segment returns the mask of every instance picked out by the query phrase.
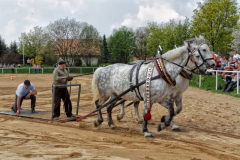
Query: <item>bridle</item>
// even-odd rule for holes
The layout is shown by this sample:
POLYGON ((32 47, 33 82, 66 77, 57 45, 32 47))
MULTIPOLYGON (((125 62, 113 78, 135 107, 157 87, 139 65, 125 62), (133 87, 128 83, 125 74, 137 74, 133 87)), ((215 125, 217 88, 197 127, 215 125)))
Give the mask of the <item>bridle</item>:
MULTIPOLYGON (((205 58, 203 57, 199 48, 198 49, 199 54, 203 62, 201 63, 203 64, 198 65, 196 62, 195 57, 194 59, 193 54, 196 50, 195 47, 192 51, 188 48, 187 47, 189 54, 186 64, 185 65, 186 67, 190 59, 193 63, 194 63, 196 67, 194 69, 190 70, 191 72, 196 73, 195 70, 197 69, 199 71, 201 66, 202 66, 206 63, 207 63, 208 60, 213 60, 213 58, 205 58)), ((199 45, 197 46, 200 46, 207 43, 204 43, 206 42, 202 43, 199 45)))

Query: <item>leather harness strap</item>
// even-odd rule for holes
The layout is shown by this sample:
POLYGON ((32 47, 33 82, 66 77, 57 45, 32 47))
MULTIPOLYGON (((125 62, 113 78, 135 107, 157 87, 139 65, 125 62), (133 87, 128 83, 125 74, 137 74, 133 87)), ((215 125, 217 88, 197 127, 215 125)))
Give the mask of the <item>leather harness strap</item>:
POLYGON ((183 69, 180 73, 180 75, 184 78, 189 79, 187 80, 192 80, 193 78, 192 72, 191 74, 189 74, 185 71, 183 69))
MULTIPOLYGON (((136 75, 136 84, 140 83, 138 81, 138 79, 139 71, 141 66, 145 61, 142 61, 142 62, 138 64, 136 75)), ((143 100, 143 98, 140 93, 139 87, 137 87, 138 94, 141 100, 143 100)))
MULTIPOLYGON (((138 84, 138 77, 140 68, 144 61, 138 64, 133 66, 130 72, 130 88, 133 88, 133 82, 132 79, 134 70, 137 66, 136 75, 136 84, 138 84)), ((143 100, 143 99, 140 93, 139 88, 140 87, 135 87, 137 88, 131 89, 131 92, 133 92, 133 89, 135 93, 138 98, 138 99, 143 100)))

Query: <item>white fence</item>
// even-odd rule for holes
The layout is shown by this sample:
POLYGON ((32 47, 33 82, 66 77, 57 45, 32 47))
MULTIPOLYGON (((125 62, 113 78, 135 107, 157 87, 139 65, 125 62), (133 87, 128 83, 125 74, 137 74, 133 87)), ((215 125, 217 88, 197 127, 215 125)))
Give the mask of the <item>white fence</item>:
MULTIPOLYGON (((230 71, 216 70, 207 70, 207 72, 216 72, 216 89, 217 91, 218 80, 218 76, 217 76, 219 72, 232 72, 237 73, 237 90, 237 94, 239 94, 239 74, 238 73, 240 73, 240 71, 230 71)), ((199 75, 199 87, 201 87, 201 75, 199 75)))
MULTIPOLYGON (((88 70, 93 72, 99 67, 67 67, 65 68, 69 71, 71 71, 73 68, 75 72, 73 73, 83 73, 84 68, 85 69, 89 69, 88 70)), ((19 70, 26 70, 28 71, 23 73, 27 73, 31 74, 29 73, 34 72, 34 69, 32 68, 14 68, 14 73, 18 73, 19 70)), ((45 72, 48 68, 48 70, 50 69, 54 70, 56 68, 52 67, 42 67, 44 68, 40 68, 39 73, 42 73, 43 75, 45 69, 45 72)), ((1 68, 2 72, 2 74, 6 73, 10 73, 11 72, 6 72, 6 70, 10 71, 12 69, 8 68, 1 68), (4 71, 5 69, 5 73, 4 71)))

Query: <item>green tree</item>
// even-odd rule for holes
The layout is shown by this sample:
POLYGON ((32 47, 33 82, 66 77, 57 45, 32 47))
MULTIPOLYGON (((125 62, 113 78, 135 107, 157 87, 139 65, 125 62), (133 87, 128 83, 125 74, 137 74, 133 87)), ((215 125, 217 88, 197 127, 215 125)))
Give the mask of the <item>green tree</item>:
POLYGON ((24 46, 24 55, 25 57, 34 58, 34 62, 35 61, 37 60, 35 58, 38 56, 43 57, 44 55, 44 49, 47 45, 50 38, 48 34, 46 33, 42 27, 34 27, 34 29, 27 33, 22 33, 22 36, 19 38, 20 42, 19 52, 22 56, 23 54, 23 44, 24 46))
POLYGON ((186 40, 190 38, 190 32, 189 30, 190 26, 189 19, 187 18, 182 22, 183 21, 179 21, 177 24, 174 20, 170 20, 168 23, 164 23, 158 24, 154 22, 152 22, 148 23, 148 25, 145 29, 145 30, 147 34, 146 43, 147 41, 147 46, 146 46, 148 53, 149 51, 151 56, 157 55, 156 54, 156 52, 159 45, 161 45, 163 52, 173 49, 174 45, 175 45, 179 46, 183 44, 184 40, 186 40))
POLYGON ((150 52, 147 51, 147 39, 146 41, 147 37, 147 33, 145 32, 145 28, 141 27, 141 28, 136 29, 135 34, 135 40, 136 48, 136 52, 134 52, 134 56, 140 59, 141 59, 145 60, 146 58, 151 56, 150 52))
POLYGON ((114 30, 112 35, 111 35, 109 40, 108 43, 108 47, 111 54, 112 60, 114 62, 124 63, 128 63, 129 62, 132 55, 134 55, 135 48, 134 31, 131 29, 124 26, 122 27, 114 30))
POLYGON ((205 37, 206 41, 210 43, 210 48, 215 51, 225 51, 229 48, 228 44, 230 44, 232 39, 231 35, 233 31, 232 29, 237 23, 239 19, 238 9, 237 4, 235 0, 209 0, 204 3, 199 5, 199 8, 194 10, 194 12, 191 30, 191 34, 197 36, 201 34, 205 37))

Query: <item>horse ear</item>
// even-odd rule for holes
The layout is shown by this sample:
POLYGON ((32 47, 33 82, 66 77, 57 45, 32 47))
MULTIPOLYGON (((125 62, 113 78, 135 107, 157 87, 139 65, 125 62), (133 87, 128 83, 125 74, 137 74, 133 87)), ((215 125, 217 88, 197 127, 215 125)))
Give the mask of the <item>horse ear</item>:
POLYGON ((190 48, 191 50, 192 47, 190 43, 191 42, 187 42, 188 48, 190 48))

